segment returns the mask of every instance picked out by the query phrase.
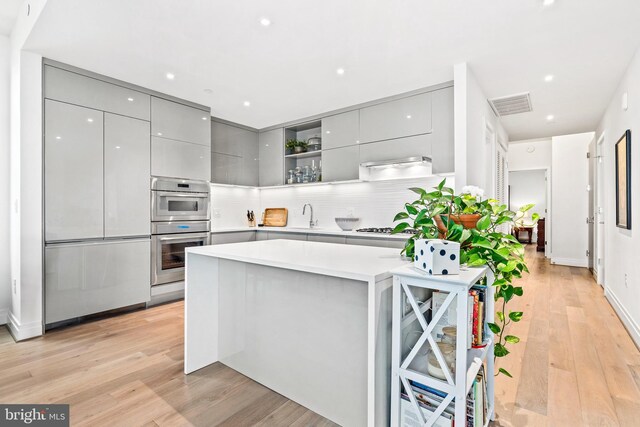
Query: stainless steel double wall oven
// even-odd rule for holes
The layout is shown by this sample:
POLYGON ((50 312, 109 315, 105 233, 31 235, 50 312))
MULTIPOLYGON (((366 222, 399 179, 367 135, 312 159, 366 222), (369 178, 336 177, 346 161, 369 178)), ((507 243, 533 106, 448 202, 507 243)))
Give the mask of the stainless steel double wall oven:
POLYGON ((185 272, 185 249, 189 247, 208 245, 210 241, 209 208, 210 203, 209 184, 204 181, 200 181, 159 177, 153 177, 151 184, 152 202, 151 228, 152 238, 152 251, 151 258, 152 262, 151 281, 151 286, 183 281, 185 272))

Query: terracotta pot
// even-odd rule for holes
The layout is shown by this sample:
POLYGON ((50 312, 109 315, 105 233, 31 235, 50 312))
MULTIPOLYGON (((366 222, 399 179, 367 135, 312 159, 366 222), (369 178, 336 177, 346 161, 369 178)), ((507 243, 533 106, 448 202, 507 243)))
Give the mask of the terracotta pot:
POLYGON ((476 228, 477 224, 481 217, 481 214, 471 214, 451 215, 448 214, 444 215, 439 215, 434 218, 439 231, 440 231, 442 238, 447 232, 447 228, 444 222, 441 217, 446 217, 451 219, 454 223, 462 225, 465 229, 472 229, 476 228))

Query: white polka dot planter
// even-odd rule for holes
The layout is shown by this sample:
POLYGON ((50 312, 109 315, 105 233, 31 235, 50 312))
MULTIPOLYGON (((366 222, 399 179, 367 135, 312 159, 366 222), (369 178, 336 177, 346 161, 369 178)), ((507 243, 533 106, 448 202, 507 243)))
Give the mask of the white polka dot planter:
POLYGON ((415 267, 428 273, 434 275, 459 274, 460 268, 460 243, 436 239, 420 239, 415 241, 415 250, 414 263, 415 267))

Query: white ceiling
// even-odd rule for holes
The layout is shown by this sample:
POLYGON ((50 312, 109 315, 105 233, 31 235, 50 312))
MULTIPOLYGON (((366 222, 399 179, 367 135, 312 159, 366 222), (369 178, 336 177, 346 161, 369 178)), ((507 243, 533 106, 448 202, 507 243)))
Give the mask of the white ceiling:
POLYGON ((541 137, 593 130, 640 41, 640 2, 636 0, 557 0, 553 6, 543 8, 541 0, 348 0, 253 0, 231 1, 190 0, 50 0, 26 46, 44 56, 210 106, 214 116, 260 128, 453 79, 453 64, 467 61, 489 98, 530 91, 534 112, 504 118, 504 124, 512 140, 541 137), (267 16, 273 24, 264 28, 258 21, 267 16), (556 75, 552 84, 542 81, 546 74, 556 75), (171 82, 164 77, 168 71, 177 75, 171 82), (554 114, 556 122, 547 124, 546 115, 554 114), (347 71, 340 77, 335 72, 340 66, 347 71), (243 107, 243 101, 251 101, 251 107, 243 107))
POLYGON ((16 20, 18 13, 22 0, 1 0, 0 9, 0 35, 9 36, 16 20))

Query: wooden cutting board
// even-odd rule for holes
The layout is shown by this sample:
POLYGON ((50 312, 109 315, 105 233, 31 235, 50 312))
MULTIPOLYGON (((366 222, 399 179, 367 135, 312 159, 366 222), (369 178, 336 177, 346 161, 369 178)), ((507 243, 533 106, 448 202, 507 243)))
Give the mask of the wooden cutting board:
POLYGON ((283 227, 287 225, 288 213, 287 208, 266 208, 264 214, 264 226, 283 227))

